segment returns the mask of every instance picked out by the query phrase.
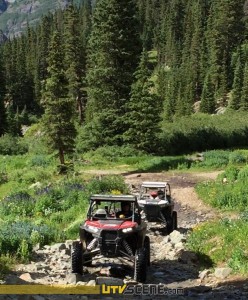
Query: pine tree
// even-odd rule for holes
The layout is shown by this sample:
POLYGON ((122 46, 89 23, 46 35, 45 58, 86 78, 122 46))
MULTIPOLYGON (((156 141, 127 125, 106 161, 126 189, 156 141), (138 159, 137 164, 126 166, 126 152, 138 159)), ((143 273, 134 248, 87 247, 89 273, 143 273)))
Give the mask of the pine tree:
POLYGON ((17 107, 15 112, 13 105, 9 105, 6 110, 6 115, 7 129, 6 131, 12 136, 20 136, 22 135, 21 126, 21 122, 20 117, 19 110, 17 107))
POLYGON ((5 79, 4 74, 3 59, 2 61, 3 56, 2 53, 2 49, 0 49, 0 83, 1 81, 0 90, 0 136, 4 134, 7 128, 6 125, 6 114, 4 102, 5 90, 5 79))
POLYGON ((6 89, 5 93, 6 103, 9 106, 13 106, 15 110, 17 107, 16 99, 17 95, 17 86, 18 78, 16 68, 16 59, 17 45, 16 38, 10 41, 12 42, 9 41, 4 44, 3 53, 4 68, 5 78, 5 89, 6 89))
POLYGON ((84 0, 82 5, 80 6, 79 11, 79 23, 81 35, 80 36, 83 50, 85 51, 86 49, 87 44, 88 40, 91 30, 91 21, 92 13, 91 0, 84 0))
POLYGON ((214 87, 212 82, 210 74, 208 73, 206 76, 204 83, 202 94, 200 107, 200 111, 206 113, 214 113, 215 107, 215 106, 214 87))
POLYGON ((230 103, 229 107, 235 110, 239 109, 241 100, 241 96, 243 81, 243 67, 241 61, 241 51, 239 50, 237 54, 236 64, 234 72, 234 77, 232 89, 232 94, 230 103))
MULTIPOLYGON (((140 41, 138 31, 138 23, 135 16, 137 12, 136 6, 134 0, 99 0, 96 5, 93 17, 92 30, 89 41, 88 54, 88 70, 87 74, 88 88, 88 99, 86 115, 88 121, 94 122, 96 120, 100 121, 101 134, 106 143, 111 144, 122 144, 122 134, 125 130, 123 123, 123 117, 125 114, 125 106, 128 100, 133 80, 133 75, 138 63, 140 52, 140 41)), ((97 131, 91 136, 97 135, 97 131)))
POLYGON ((49 14, 49 15, 45 16, 42 18, 38 28, 37 29, 37 48, 36 53, 37 51, 36 62, 36 66, 34 74, 34 92, 36 100, 37 103, 40 104, 42 95, 41 97, 42 86, 48 75, 47 69, 48 67, 47 59, 49 51, 49 42, 51 38, 52 30, 53 16, 49 14))
POLYGON ((78 110, 79 118, 79 122, 82 123, 84 118, 85 103, 83 103, 83 90, 85 79, 85 51, 80 44, 80 38, 79 17, 78 13, 75 8, 71 3, 65 11, 64 30, 64 42, 65 56, 64 63, 65 61, 66 74, 68 82, 68 97, 74 101, 75 105, 75 111, 78 110))
POLYGON ((158 140, 157 136, 160 131, 159 126, 161 119, 161 104, 157 95, 152 92, 153 87, 153 83, 149 80, 151 75, 148 69, 148 58, 147 53, 145 50, 142 55, 140 64, 135 74, 135 81, 132 86, 130 103, 127 105, 126 122, 128 129, 124 134, 124 141, 128 143, 133 145, 135 148, 149 152, 156 152, 156 147, 158 140))
POLYGON ((248 111, 248 63, 246 62, 244 70, 243 85, 242 91, 241 94, 241 98, 240 109, 246 111, 248 111))
POLYGON ((169 122, 173 121, 173 115, 175 114, 176 102, 176 98, 178 90, 178 83, 177 78, 178 70, 176 69, 172 70, 168 68, 162 68, 159 70, 158 77, 158 92, 159 96, 163 99, 163 119, 165 122, 169 122))
POLYGON ((65 163, 65 153, 72 153, 74 149, 74 141, 76 134, 76 132, 72 118, 73 114, 73 100, 68 97, 68 84, 63 63, 64 55, 61 43, 61 36, 59 31, 55 31, 52 37, 52 40, 50 46, 48 60, 48 77, 45 82, 45 87, 43 101, 45 112, 43 116, 43 122, 45 134, 47 138, 48 143, 52 150, 58 151, 60 162, 63 166, 65 163))

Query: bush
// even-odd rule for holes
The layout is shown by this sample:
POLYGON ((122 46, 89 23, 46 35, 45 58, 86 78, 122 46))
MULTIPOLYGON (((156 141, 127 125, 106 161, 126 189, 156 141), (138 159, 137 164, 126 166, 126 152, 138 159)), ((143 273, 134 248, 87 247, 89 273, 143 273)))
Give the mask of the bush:
POLYGON ((0 214, 3 216, 13 215, 16 216, 32 216, 34 207, 35 207, 35 199, 30 196, 26 191, 18 191, 20 192, 15 192, 6 197, 1 201, 0 202, 0 214))
POLYGON ((233 166, 228 166, 230 167, 227 167, 225 171, 221 174, 218 176, 218 180, 223 181, 224 177, 226 180, 226 182, 235 182, 237 180, 239 172, 239 169, 233 166))
POLYGON ((235 152, 231 152, 229 155, 229 163, 234 164, 241 164, 245 163, 247 159, 246 158, 243 154, 238 151, 233 151, 235 152))
POLYGON ((39 242, 42 246, 50 243, 55 240, 56 231, 53 229, 45 225, 41 226, 37 226, 29 222, 23 221, 19 221, 9 224, 3 224, 0 229, 0 250, 2 254, 15 253, 17 254, 17 256, 23 259, 27 259, 30 254, 35 243, 39 242), (37 232, 35 240, 34 235, 36 231, 37 232))
POLYGON ((116 176, 104 176, 100 178, 93 179, 87 186, 87 190, 88 190, 90 194, 93 193, 110 193, 114 190, 117 190, 121 192, 122 193, 128 193, 128 189, 124 181, 123 177, 114 175, 116 176))
POLYGON ((36 166, 38 166, 45 167, 49 165, 49 161, 47 157, 48 156, 42 155, 34 155, 29 161, 28 163, 31 167, 36 166))
POLYGON ((204 161, 200 162, 198 166, 205 167, 212 167, 219 168, 227 166, 229 162, 229 159, 230 151, 218 150, 213 150, 204 153, 204 161))
POLYGON ((237 179, 242 182, 247 183, 248 177, 248 166, 246 166, 242 168, 239 173, 237 179))
POLYGON ((0 137, 0 154, 5 155, 11 155, 24 154, 28 152, 28 146, 24 141, 23 139, 18 137, 14 137, 8 134, 4 134, 6 135, 0 137))
POLYGON ((7 170, 0 170, 0 185, 5 183, 8 182, 8 175, 6 171, 7 170))

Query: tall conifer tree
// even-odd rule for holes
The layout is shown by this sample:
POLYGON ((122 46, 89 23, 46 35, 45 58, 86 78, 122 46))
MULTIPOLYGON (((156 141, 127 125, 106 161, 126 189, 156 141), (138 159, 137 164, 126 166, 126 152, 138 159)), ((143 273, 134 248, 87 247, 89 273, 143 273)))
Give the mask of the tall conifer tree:
POLYGON ((200 111, 206 113, 214 113, 215 107, 214 88, 213 83, 212 83, 210 74, 208 73, 206 77, 204 82, 202 94, 201 98, 200 111))
POLYGON ((0 83, 1 81, 0 88, 0 137, 5 132, 7 128, 6 127, 6 115, 4 102, 5 88, 5 84, 4 71, 3 62, 2 57, 3 59, 2 51, 3 53, 3 49, 0 49, 0 83))
MULTIPOLYGON (((102 140, 108 144, 122 144, 122 135, 125 130, 123 123, 123 117, 125 114, 125 107, 128 100, 133 80, 133 74, 137 66, 141 49, 140 44, 138 23, 136 17, 137 9, 134 0, 98 0, 94 11, 92 29, 89 41, 88 54, 88 74, 87 72, 88 88, 87 119, 92 122, 97 121, 101 132, 102 140)), ((92 132, 92 137, 97 136, 97 132, 92 132)))
POLYGON ((64 32, 64 41, 65 57, 64 61, 65 63, 66 75, 68 82, 68 97, 74 101, 75 105, 75 111, 78 110, 79 118, 79 122, 82 123, 84 117, 85 103, 83 103, 82 91, 83 85, 85 81, 85 49, 82 48, 82 44, 80 44, 80 38, 79 17, 78 12, 71 2, 66 9, 64 15, 65 15, 64 32))
POLYGON ((243 111, 248 111, 248 64, 246 61, 244 71, 243 83, 243 86, 241 94, 241 98, 240 109, 245 110, 243 111))
POLYGON ((233 82, 231 99, 230 104, 230 108, 234 109, 235 110, 239 109, 241 100, 241 96, 243 81, 243 67, 241 61, 241 51, 239 50, 237 54, 236 65, 235 64, 234 74, 234 78, 233 82))
POLYGON ((135 81, 132 86, 131 97, 130 101, 127 106, 126 121, 128 128, 124 135, 124 140, 128 143, 134 145, 137 149, 144 150, 148 152, 156 152, 156 146, 158 141, 157 137, 160 130, 159 125, 161 118, 162 106, 157 95, 153 93, 154 85, 150 80, 151 73, 148 68, 148 56, 145 50, 142 55, 140 64, 138 69, 135 74, 135 81))
POLYGON ((72 118, 73 114, 73 100, 68 97, 68 83, 65 72, 63 63, 64 53, 61 43, 61 34, 56 30, 53 34, 48 57, 48 77, 45 82, 45 88, 43 96, 43 102, 45 110, 43 117, 44 130, 47 138, 48 143, 52 150, 58 151, 59 158, 62 165, 65 164, 65 153, 71 153, 74 149, 74 140, 76 133, 72 118))

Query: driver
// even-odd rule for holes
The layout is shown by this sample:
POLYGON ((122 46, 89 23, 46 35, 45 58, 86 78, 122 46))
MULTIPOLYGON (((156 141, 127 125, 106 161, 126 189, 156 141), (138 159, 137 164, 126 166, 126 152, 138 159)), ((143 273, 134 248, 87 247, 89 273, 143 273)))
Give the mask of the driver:
POLYGON ((132 216, 131 205, 129 202, 121 202, 121 211, 117 212, 117 215, 116 213, 117 218, 128 218, 132 216))

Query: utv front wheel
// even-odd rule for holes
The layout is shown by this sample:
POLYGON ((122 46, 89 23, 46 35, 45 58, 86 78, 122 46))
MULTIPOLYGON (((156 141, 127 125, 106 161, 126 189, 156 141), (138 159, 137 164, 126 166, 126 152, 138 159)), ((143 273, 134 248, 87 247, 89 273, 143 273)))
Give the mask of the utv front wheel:
POLYGON ((145 255, 146 253, 146 258, 147 266, 150 266, 150 238, 147 236, 146 235, 144 242, 144 247, 146 252, 145 255))
POLYGON ((175 231, 178 227, 177 220, 177 212, 175 211, 173 211, 172 217, 174 220, 174 229, 175 231))
POLYGON ((134 273, 134 280, 138 282, 144 283, 146 280, 146 269, 147 263, 146 250, 143 248, 139 248, 141 249, 137 249, 135 256, 134 273))
POLYGON ((88 267, 92 266, 92 259, 91 255, 87 253, 88 254, 84 254, 83 257, 82 265, 83 263, 83 265, 88 267))
POLYGON ((83 273, 83 257, 82 244, 78 241, 74 243, 72 247, 71 259, 71 263, 72 273, 76 273, 81 274, 83 273))

